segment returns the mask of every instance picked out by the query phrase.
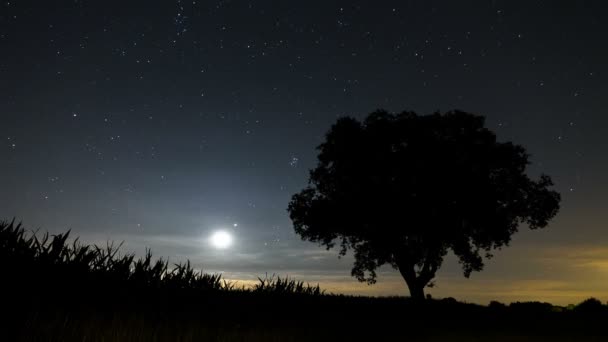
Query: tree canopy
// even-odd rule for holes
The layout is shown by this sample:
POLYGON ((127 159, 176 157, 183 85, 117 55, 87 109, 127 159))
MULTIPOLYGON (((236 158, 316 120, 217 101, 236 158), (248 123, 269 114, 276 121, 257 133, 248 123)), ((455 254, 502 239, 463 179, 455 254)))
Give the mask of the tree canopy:
POLYGON ((424 298, 424 288, 430 284, 449 250, 459 258, 465 277, 484 268, 484 258, 491 258, 493 250, 509 245, 511 237, 522 224, 534 229, 545 227, 559 210, 560 194, 552 190, 552 178, 543 174, 535 181, 526 174, 529 156, 524 147, 508 142, 498 142, 495 134, 485 126, 485 117, 460 111, 422 115, 413 112, 391 113, 379 110, 370 114, 362 121, 349 117, 340 118, 330 129, 318 150, 318 164, 310 173, 308 186, 292 197, 288 210, 296 232, 303 239, 318 243, 329 249, 338 245, 340 256, 352 249, 355 259, 351 274, 359 280, 374 284, 378 267, 388 264, 400 272, 407 284, 412 298, 424 298))

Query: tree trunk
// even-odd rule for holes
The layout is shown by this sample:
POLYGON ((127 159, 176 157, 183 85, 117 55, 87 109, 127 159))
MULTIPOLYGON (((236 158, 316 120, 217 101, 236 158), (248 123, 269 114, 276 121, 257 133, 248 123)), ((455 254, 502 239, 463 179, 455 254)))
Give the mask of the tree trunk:
POLYGON ((425 285, 421 285, 416 281, 417 279, 412 282, 409 282, 406 280, 410 294, 411 299, 412 299, 416 301, 421 301, 425 300, 424 289, 425 285))
POLYGON ((410 297, 414 300, 419 301, 425 300, 424 289, 429 280, 425 280, 417 276, 413 265, 409 266, 402 263, 397 266, 408 287, 410 293, 410 297))

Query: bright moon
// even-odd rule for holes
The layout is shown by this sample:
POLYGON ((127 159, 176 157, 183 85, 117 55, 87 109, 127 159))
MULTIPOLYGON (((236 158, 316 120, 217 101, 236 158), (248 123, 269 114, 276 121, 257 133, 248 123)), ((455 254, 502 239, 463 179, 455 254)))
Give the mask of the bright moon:
POLYGON ((210 242, 212 246, 218 249, 224 249, 229 247, 232 243, 232 237, 228 232, 224 231, 216 231, 210 238, 210 242))

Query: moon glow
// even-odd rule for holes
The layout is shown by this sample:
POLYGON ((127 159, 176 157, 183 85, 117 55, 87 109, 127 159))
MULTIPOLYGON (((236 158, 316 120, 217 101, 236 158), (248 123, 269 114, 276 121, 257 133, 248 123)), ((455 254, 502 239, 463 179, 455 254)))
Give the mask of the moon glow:
POLYGON ((232 235, 225 231, 221 230, 220 230, 213 233, 210 238, 209 241, 212 246, 217 249, 225 249, 231 246, 233 241, 232 235))

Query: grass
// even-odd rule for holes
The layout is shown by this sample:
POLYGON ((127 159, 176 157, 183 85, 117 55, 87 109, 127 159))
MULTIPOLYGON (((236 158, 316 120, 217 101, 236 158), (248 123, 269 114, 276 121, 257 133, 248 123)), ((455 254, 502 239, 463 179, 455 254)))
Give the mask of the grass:
MULTIPOLYGON (((0 222, 0 267, 11 270, 13 274, 27 278, 48 279, 53 278, 55 282, 65 285, 76 284, 108 288, 123 288, 171 290, 210 291, 242 291, 281 294, 322 295, 319 285, 313 286, 294 279, 284 278, 273 275, 264 279, 258 278, 260 282, 249 289, 237 288, 236 283, 222 279, 221 274, 209 274, 194 269, 189 262, 174 264, 169 268, 169 262, 161 258, 155 261, 149 248, 143 257, 136 259, 134 254, 119 254, 121 244, 108 243, 105 247, 81 244, 77 237, 72 243, 68 243, 70 232, 55 235, 43 234, 40 238, 36 232, 27 232, 22 225, 12 222, 0 222)), ((13 279, 21 283, 23 279, 13 279)))
POLYGON ((247 288, 225 280, 218 274, 208 274, 194 269, 189 262, 170 265, 166 259, 154 259, 149 249, 141 258, 120 252, 121 245, 109 243, 102 247, 80 243, 78 239, 69 242, 70 232, 55 235, 32 233, 13 221, 0 223, 0 290, 2 301, 0 336, 11 336, 11 341, 299 341, 325 340, 484 341, 532 341, 545 340, 558 341, 607 340, 603 322, 608 318, 608 307, 595 299, 589 299, 573 307, 561 307, 539 302, 505 304, 494 302, 487 306, 463 303, 450 298, 417 303, 403 297, 380 298, 347 296, 325 293, 319 286, 273 275, 258 279, 258 283, 247 288))

